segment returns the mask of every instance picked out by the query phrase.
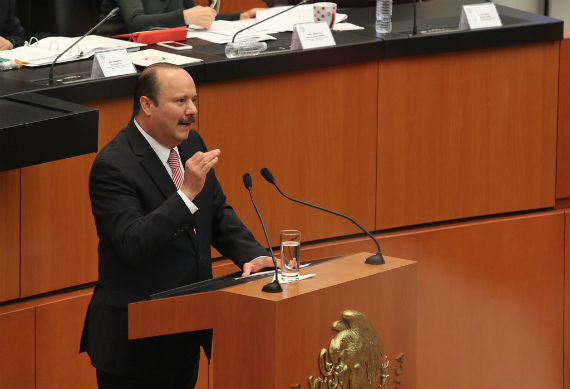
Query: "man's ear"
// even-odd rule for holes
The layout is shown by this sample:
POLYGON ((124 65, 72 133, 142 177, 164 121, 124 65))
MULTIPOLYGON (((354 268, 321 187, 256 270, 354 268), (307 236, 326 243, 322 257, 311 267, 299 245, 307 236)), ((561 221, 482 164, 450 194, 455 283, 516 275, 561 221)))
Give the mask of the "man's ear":
POLYGON ((151 99, 146 96, 141 96, 139 100, 139 101, 141 108, 141 109, 146 116, 150 116, 151 114, 151 105, 154 105, 151 99))

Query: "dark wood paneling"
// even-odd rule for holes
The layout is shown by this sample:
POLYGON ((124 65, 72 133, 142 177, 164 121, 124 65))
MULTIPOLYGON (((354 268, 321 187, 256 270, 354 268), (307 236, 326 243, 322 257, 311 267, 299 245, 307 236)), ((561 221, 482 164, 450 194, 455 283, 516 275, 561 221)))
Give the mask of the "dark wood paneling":
MULTIPOLYGON (((418 304, 418 363, 417 386, 423 388, 490 387, 568 387, 567 382, 563 383, 564 372, 570 371, 570 331, 567 324, 563 326, 562 307, 565 303, 566 324, 570 316, 568 304, 570 270, 569 247, 569 213, 566 209, 566 215, 560 211, 456 224, 378 235, 385 254, 419 261, 418 304), (566 356, 564 369, 561 362, 562 353, 566 356)), ((302 248, 302 262, 352 253, 364 250, 373 251, 374 246, 368 238, 356 238, 306 246, 302 248)), ((229 262, 219 262, 218 270, 222 273, 225 265, 228 272, 233 270, 229 262)))
POLYGON ((210 149, 220 148, 222 152, 216 170, 230 203, 259 240, 265 242, 264 236, 242 181, 242 175, 247 171, 252 175, 254 196, 268 226, 273 245, 277 242, 279 229, 296 228, 302 231, 304 241, 357 232, 356 228, 349 222, 290 202, 282 198, 259 174, 261 167, 268 167, 284 191, 293 196, 349 214, 371 230, 374 224, 376 157, 376 105, 377 63, 363 63, 356 65, 307 71, 236 81, 201 85, 200 90, 200 131, 210 149))
POLYGON ((113 139, 118 132, 128 124, 132 116, 133 101, 133 97, 125 97, 121 98, 117 98, 104 101, 98 101, 85 104, 93 108, 99 109, 99 126, 98 149, 101 150, 109 141, 113 139))
POLYGON ((22 169, 22 190, 21 274, 21 293, 23 297, 94 281, 97 279, 97 239, 88 194, 88 177, 94 154, 90 154, 22 169))
POLYGON ((380 62, 378 112, 378 182, 377 229, 481 215, 554 206, 556 138, 556 115, 558 80, 558 42, 388 60, 380 62))
POLYGON ((563 369, 561 358, 563 350, 564 258, 564 212, 554 212, 545 214, 491 220, 383 236, 382 243, 387 254, 419 261, 418 306, 418 388, 447 388, 468 387, 487 388, 506 387, 529 388, 560 388, 563 384, 563 369))
MULTIPOLYGON (((95 154, 89 154, 84 156, 76 157, 22 169, 22 296, 28 296, 76 285, 95 281, 97 277, 97 239, 88 192, 88 177, 95 154)), ((132 98, 120 98, 108 101, 88 104, 100 110, 99 125, 99 150, 128 123, 132 114, 132 98)))
POLYGON ((556 187, 556 198, 559 199, 570 197, 570 30, 565 30, 565 39, 560 42, 560 52, 558 114, 557 164, 556 187))
POLYGON ((23 308, 17 307, 4 308, 0 313, 0 388, 35 388, 35 378, 34 374, 35 364, 35 359, 34 310, 33 306, 28 306, 23 308))
POLYGON ((79 354, 79 344, 85 316, 92 292, 88 290, 79 295, 75 293, 73 297, 59 296, 58 300, 36 306, 36 388, 97 388, 95 372, 86 353, 79 354))
POLYGON ((20 245, 20 170, 16 169, 0 173, 0 283, 0 301, 4 301, 18 298, 20 293, 20 255, 19 251, 20 245))
POLYGON ((564 387, 566 388, 570 386, 570 210, 566 209, 564 212, 564 217, 566 221, 564 233, 564 387))

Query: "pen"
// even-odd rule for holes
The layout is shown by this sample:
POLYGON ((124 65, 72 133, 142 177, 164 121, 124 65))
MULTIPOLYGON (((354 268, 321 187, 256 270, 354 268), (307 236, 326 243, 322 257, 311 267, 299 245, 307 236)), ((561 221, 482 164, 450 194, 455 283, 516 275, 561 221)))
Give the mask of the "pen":
POLYGON ((210 2, 210 7, 213 8, 216 6, 217 2, 217 0, 212 0, 211 4, 210 2))

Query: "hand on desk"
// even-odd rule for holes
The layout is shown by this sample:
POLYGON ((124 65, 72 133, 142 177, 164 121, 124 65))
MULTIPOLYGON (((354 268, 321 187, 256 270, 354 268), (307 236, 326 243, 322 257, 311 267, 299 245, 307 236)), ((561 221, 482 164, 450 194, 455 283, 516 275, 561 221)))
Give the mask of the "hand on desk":
POLYGON ((13 48, 13 43, 1 36, 0 37, 0 50, 9 50, 13 48))
MULTIPOLYGON (((247 276, 253 273, 255 273, 268 268, 274 268, 274 266, 272 258, 268 256, 263 257, 259 257, 255 259, 244 264, 243 269, 242 277, 247 276)), ((276 258, 277 264, 279 266, 279 258, 276 258)))
POLYGON ((191 24, 200 26, 209 29, 217 14, 214 8, 201 6, 196 6, 191 8, 185 9, 183 12, 185 23, 187 25, 191 24))

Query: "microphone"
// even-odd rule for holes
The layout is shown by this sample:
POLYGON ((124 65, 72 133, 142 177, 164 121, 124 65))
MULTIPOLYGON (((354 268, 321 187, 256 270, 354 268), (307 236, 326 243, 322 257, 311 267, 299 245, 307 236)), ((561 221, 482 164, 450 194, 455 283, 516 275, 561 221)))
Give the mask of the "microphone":
POLYGON ((107 16, 100 21, 92 28, 83 35, 72 44, 55 58, 51 65, 48 78, 48 84, 53 86, 54 82, 54 68, 57 60, 72 48, 76 45, 84 38, 111 18, 117 15, 119 11, 119 7, 115 7, 115 8, 111 10, 107 16))
POLYGON ((385 263, 379 244, 372 234, 365 229, 357 222, 352 218, 348 216, 332 210, 300 200, 292 198, 284 193, 277 184, 272 174, 267 168, 263 168, 260 172, 264 179, 276 187, 280 194, 286 198, 292 201, 336 215, 344 218, 349 220, 370 237, 374 242, 377 248, 377 253, 373 255, 366 259, 365 263, 375 265, 380 265, 385 263))
POLYGON ((417 1, 415 0, 413 2, 413 23, 412 34, 413 36, 417 35, 417 1))
POLYGON ((234 43, 237 35, 266 21, 289 11, 301 5, 308 3, 311 0, 302 0, 297 4, 267 18, 253 24, 238 31, 234 34, 231 42, 226 45, 225 52, 227 57, 230 58, 252 55, 256 55, 265 50, 266 50, 267 46, 266 42, 248 41, 234 43))
POLYGON ((256 204, 254 200, 251 188, 252 188, 252 180, 250 175, 251 174, 247 173, 243 175, 243 182, 246 189, 248 190, 250 197, 252 203, 260 221, 266 238, 273 262, 274 266, 275 274, 275 279, 271 282, 263 286, 262 291, 272 293, 278 293, 282 291, 281 287, 278 280, 278 269, 276 260, 274 254, 264 222, 256 204))

